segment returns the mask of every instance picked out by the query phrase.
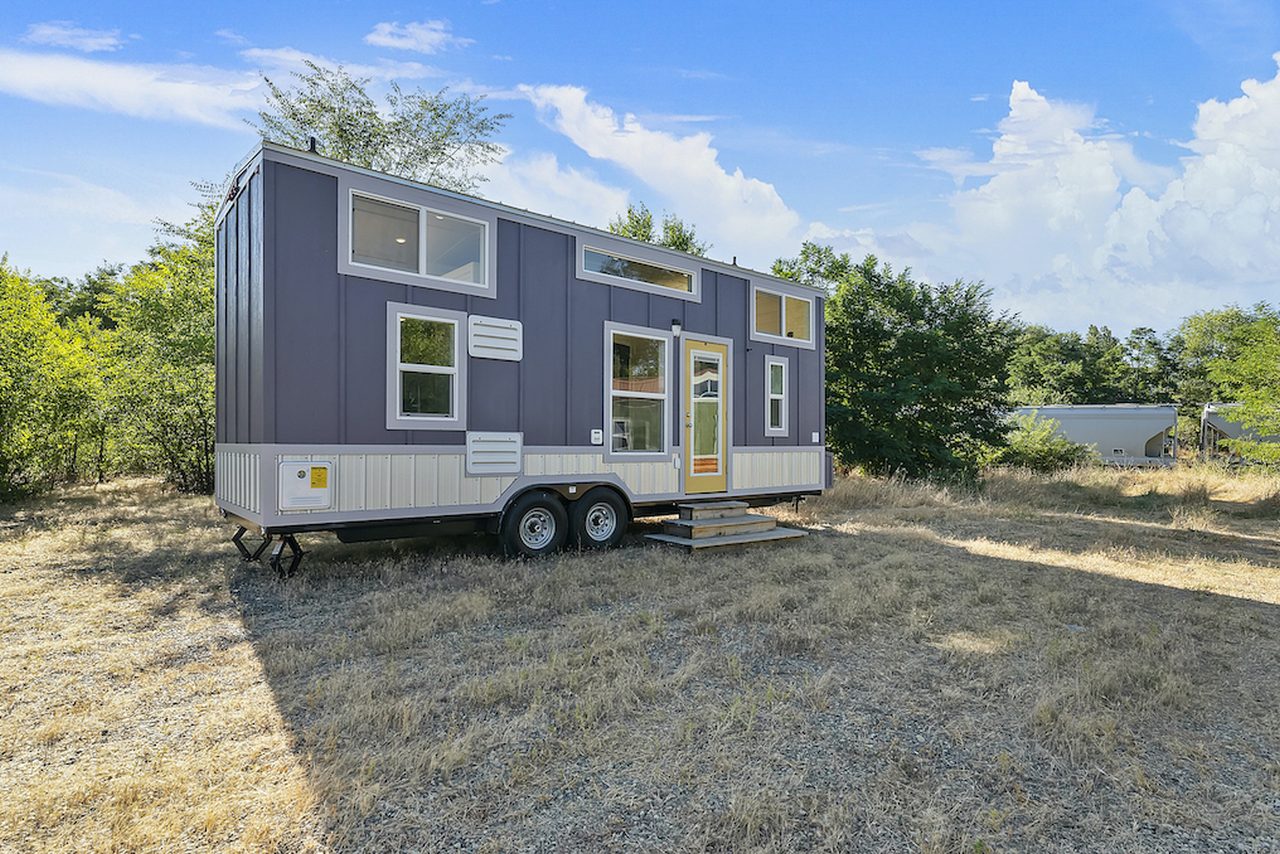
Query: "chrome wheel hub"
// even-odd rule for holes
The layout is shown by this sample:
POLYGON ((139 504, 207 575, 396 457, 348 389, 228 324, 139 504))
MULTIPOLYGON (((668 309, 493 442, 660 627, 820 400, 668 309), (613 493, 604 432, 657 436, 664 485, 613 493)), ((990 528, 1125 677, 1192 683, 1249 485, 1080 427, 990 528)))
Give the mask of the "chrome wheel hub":
POLYGON ((601 502, 593 505, 588 509, 585 519, 586 534, 594 541, 599 542, 607 541, 615 533, 618 523, 617 515, 613 507, 607 503, 601 502))
POLYGON ((519 530, 522 544, 530 550, 539 550, 545 548, 553 541, 556 531, 555 519, 549 511, 543 508, 537 507, 525 513, 520 522, 519 530))

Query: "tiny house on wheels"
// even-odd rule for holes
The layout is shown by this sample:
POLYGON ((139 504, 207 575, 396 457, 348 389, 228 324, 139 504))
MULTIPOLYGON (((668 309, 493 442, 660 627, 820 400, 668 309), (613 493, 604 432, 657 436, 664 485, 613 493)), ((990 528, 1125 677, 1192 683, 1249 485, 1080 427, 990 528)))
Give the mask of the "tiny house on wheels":
POLYGON ((1075 443, 1093 447, 1105 464, 1136 467, 1155 467, 1172 465, 1176 460, 1176 447, 1173 438, 1177 415, 1174 405, 1107 404, 1103 405, 1052 405, 1021 407, 1013 413, 1018 416, 1031 415, 1039 419, 1050 419, 1057 423, 1056 433, 1075 443))
POLYGON ((664 538, 690 546, 699 537, 729 533, 716 544, 793 535, 741 509, 821 493, 831 467, 824 445, 823 292, 772 276, 338 162, 315 154, 263 142, 237 170, 217 219, 216 504, 241 527, 234 540, 246 558, 258 558, 273 538, 272 563, 278 570, 286 546, 298 565, 297 533, 332 530, 345 542, 481 529, 496 533, 509 553, 539 556, 569 543, 588 548, 615 545, 632 517, 683 511, 664 538), (256 529, 264 541, 252 554, 241 542, 246 529, 256 529))

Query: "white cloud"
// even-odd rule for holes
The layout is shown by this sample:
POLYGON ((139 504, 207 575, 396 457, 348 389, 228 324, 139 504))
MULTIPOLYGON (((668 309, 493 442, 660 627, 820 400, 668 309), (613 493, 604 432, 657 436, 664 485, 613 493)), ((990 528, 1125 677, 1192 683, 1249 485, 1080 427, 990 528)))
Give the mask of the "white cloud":
POLYGON ((114 112, 141 118, 183 121, 228 128, 244 128, 239 115, 258 106, 260 82, 254 74, 192 65, 136 64, 109 62, 56 54, 37 54, 0 49, 0 91, 43 103, 114 112))
POLYGON ((895 233, 811 228, 810 233, 856 251, 873 251, 898 266, 909 265, 932 280, 983 279, 995 289, 998 304, 1020 311, 1026 319, 1063 327, 1106 322, 1120 328, 1138 325, 1169 327, 1190 311, 1234 301, 1276 300, 1280 250, 1280 76, 1267 81, 1245 81, 1240 98, 1201 103, 1180 167, 1172 169, 1142 161, 1127 141, 1108 131, 1090 107, 1047 99, 1025 82, 1013 82, 1007 116, 999 123, 989 157, 978 159, 964 150, 937 148, 917 152, 925 163, 954 177, 958 188, 948 197, 949 217, 933 222, 918 222, 895 233))
POLYGON ((249 39, 233 29, 229 28, 222 28, 215 31, 213 35, 222 41, 229 44, 242 45, 249 43, 249 39))
POLYGON ((539 152, 524 156, 516 156, 505 150, 501 161, 488 167, 485 173, 490 180, 480 188, 485 196, 509 205, 598 228, 604 228, 610 219, 625 210, 629 199, 627 190, 609 185, 586 173, 570 167, 562 167, 552 153, 539 152))
POLYGON ((26 43, 69 48, 85 52, 115 51, 121 48, 124 42, 118 29, 106 30, 89 29, 77 26, 72 21, 58 20, 31 24, 23 38, 26 43))
POLYGON ((307 61, 326 68, 334 68, 340 65, 354 78, 369 78, 382 81, 437 77, 443 74, 439 69, 416 62, 399 62, 388 60, 380 60, 375 65, 342 63, 326 57, 286 46, 277 48, 251 48, 241 51, 240 56, 265 72, 280 72, 305 71, 307 61))
POLYGON ((156 217, 180 222, 190 217, 189 199, 161 188, 162 181, 151 181, 152 187, 133 182, 125 190, 65 173, 0 167, 0 232, 6 242, 0 252, 10 251, 12 264, 30 268, 37 274, 77 277, 103 261, 131 261, 139 259, 147 246, 154 241, 156 217))
POLYGON ((727 252, 737 252, 749 265, 768 266, 776 256, 796 251, 800 217, 786 205, 772 184, 745 176, 739 168, 730 173, 720 163, 709 133, 680 136, 647 128, 633 114, 618 115, 608 107, 587 100, 587 92, 578 86, 521 86, 521 91, 542 113, 551 126, 592 157, 617 164, 651 188, 671 210, 698 227, 699 234, 727 252))
POLYGON ((464 47, 474 43, 473 39, 458 37, 451 32, 449 22, 442 20, 428 20, 419 22, 410 22, 402 25, 398 22, 379 22, 364 38, 364 42, 375 46, 433 54, 450 47, 464 47))

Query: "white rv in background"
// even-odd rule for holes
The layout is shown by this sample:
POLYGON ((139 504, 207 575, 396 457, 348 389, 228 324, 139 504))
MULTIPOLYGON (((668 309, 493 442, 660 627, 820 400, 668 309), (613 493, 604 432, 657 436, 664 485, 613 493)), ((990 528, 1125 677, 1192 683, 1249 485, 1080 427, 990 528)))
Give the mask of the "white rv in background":
POLYGON ((1052 405, 1021 407, 1013 413, 1019 416, 1028 415, 1057 422, 1057 434, 1073 442, 1093 447, 1103 462, 1109 465, 1155 467, 1172 465, 1176 460, 1176 447, 1173 437, 1177 414, 1175 405, 1110 404, 1106 405, 1052 405))

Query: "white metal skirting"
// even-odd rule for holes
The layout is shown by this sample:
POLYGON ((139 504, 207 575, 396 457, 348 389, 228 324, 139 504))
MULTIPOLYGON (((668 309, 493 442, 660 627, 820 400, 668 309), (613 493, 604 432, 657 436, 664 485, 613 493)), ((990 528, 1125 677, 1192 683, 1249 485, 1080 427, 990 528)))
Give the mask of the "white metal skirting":
POLYGON ((291 511, 286 515, 385 510, 430 509, 493 504, 515 480, 514 476, 468 476, 465 471, 465 455, 461 453, 346 454, 278 455, 277 460, 326 461, 332 463, 334 474, 335 506, 321 510, 291 511))
POLYGON ((821 487, 824 480, 823 464, 825 451, 821 448, 779 452, 774 450, 762 451, 734 451, 732 462, 732 489, 736 491, 747 491, 777 488, 821 487))
POLYGON ((260 456, 257 452, 242 450, 216 450, 215 455, 215 496, 219 501, 256 513, 261 512, 260 479, 260 456))
MULTIPOLYGON (((682 472, 673 458, 617 463, 595 449, 524 449, 518 474, 468 475, 464 447, 447 450, 438 446, 418 452, 399 448, 383 454, 377 446, 365 446, 345 453, 341 447, 284 448, 240 445, 217 450, 215 493, 219 501, 251 512, 290 518, 321 514, 375 514, 379 511, 435 511, 457 508, 461 512, 495 506, 516 482, 559 481, 599 477, 622 483, 635 500, 663 500, 682 495, 682 472), (324 508, 278 511, 274 478, 281 462, 327 462, 331 466, 332 505, 324 508)), ((819 448, 764 448, 733 451, 730 472, 731 493, 760 493, 821 488, 824 476, 824 450, 819 448)))

